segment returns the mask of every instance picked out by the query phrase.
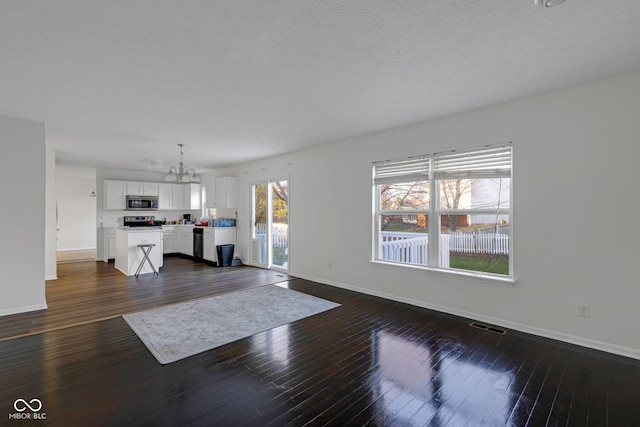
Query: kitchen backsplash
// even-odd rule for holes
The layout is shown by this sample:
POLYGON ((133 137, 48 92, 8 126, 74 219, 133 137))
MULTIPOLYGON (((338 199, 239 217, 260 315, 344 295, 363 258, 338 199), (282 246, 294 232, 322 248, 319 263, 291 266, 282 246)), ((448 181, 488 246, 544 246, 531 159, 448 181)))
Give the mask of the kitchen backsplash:
MULTIPOLYGON (((192 210, 178 211, 172 210, 166 211, 162 210, 146 211, 134 211, 136 212, 122 210, 124 211, 103 211, 104 214, 98 218, 98 227, 117 227, 123 225, 123 216, 155 216, 156 220, 162 220, 166 219, 169 222, 176 221, 182 219, 184 214, 188 213, 192 215, 192 220, 198 220, 201 216, 200 210, 192 210)), ((236 209, 217 208, 215 218, 236 218, 236 209)))
POLYGON ((201 214, 199 210, 171 211, 156 210, 152 211, 121 211, 108 211, 108 215, 103 215, 98 218, 98 227, 118 227, 123 225, 123 216, 154 216, 157 220, 161 220, 173 221, 182 219, 184 214, 188 213, 192 215, 192 219, 199 219, 201 214))

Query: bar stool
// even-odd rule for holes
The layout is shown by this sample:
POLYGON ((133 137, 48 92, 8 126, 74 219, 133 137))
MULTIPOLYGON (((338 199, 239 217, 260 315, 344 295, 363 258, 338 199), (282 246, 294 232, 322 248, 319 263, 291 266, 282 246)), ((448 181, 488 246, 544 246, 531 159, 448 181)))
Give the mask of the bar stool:
POLYGON ((143 253, 143 258, 141 262, 136 271, 135 276, 138 277, 140 272, 144 265, 145 261, 149 263, 154 273, 154 275, 158 275, 158 273, 151 261, 149 255, 151 251, 155 244, 138 244, 137 247, 139 247, 143 253))

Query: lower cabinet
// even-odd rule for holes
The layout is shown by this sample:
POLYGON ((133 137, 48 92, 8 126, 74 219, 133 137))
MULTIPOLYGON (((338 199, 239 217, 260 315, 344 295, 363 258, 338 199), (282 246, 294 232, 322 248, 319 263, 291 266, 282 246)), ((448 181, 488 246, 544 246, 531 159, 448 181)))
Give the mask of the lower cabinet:
POLYGON ((135 229, 120 228, 116 230, 116 245, 115 269, 128 276, 158 272, 156 271, 163 266, 163 256, 161 252, 163 234, 161 230, 155 229, 146 229, 142 227, 135 229), (150 262, 146 262, 145 253, 141 248, 140 245, 154 245, 149 249, 148 258, 150 262))
POLYGON ((116 228, 112 228, 104 227, 102 230, 102 260, 105 262, 115 259, 116 249, 115 243, 116 237, 116 228))
POLYGON ((166 225, 162 227, 163 233, 163 253, 165 254, 178 253, 193 256, 193 226, 186 226, 182 225, 176 226, 166 225))
POLYGON ((175 231, 176 227, 167 226, 163 226, 163 254, 177 253, 177 242, 176 238, 178 233, 175 231))
POLYGON ((204 233, 203 246, 204 244, 203 253, 204 259, 213 262, 217 262, 217 245, 232 244, 236 244, 236 228, 217 228, 209 227, 204 229, 204 233))
POLYGON ((193 256, 193 227, 182 226, 178 228, 178 252, 189 256, 193 256))
POLYGON ((108 232, 108 244, 109 246, 107 259, 115 259, 116 253, 116 229, 114 228, 110 228, 108 232))
MULTIPOLYGON (((193 249, 193 226, 162 226, 163 232, 163 254, 178 253, 190 256, 194 256, 193 249)), ((217 245, 230 244, 236 244, 236 228, 203 227, 203 258, 208 261, 213 262, 217 262, 217 245)))
POLYGON ((214 229, 210 227, 204 229, 203 236, 203 257, 204 259, 212 262, 216 262, 215 234, 214 229))

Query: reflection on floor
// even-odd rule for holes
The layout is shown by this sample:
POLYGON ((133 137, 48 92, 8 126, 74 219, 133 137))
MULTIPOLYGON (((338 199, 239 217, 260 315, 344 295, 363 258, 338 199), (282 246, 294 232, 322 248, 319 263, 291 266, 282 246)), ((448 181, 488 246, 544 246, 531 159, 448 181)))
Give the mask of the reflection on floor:
MULTIPOLYGON (((19 396, 40 399, 49 423, 64 425, 145 425, 288 426, 317 425, 340 426, 640 426, 640 361, 512 331, 500 335, 470 327, 469 320, 300 279, 287 278, 278 285, 343 304, 339 307, 167 365, 160 365, 125 322, 118 317, 36 335, 0 342, 0 403, 8 409, 19 396)), ((254 273, 250 268, 227 267, 224 274, 209 275, 209 267, 173 260, 174 276, 168 272, 160 279, 124 282, 123 289, 157 291, 161 285, 165 292, 180 284, 187 287, 178 293, 185 296, 206 286, 224 286, 254 273)), ((113 286, 112 277, 102 271, 101 287, 113 286)))

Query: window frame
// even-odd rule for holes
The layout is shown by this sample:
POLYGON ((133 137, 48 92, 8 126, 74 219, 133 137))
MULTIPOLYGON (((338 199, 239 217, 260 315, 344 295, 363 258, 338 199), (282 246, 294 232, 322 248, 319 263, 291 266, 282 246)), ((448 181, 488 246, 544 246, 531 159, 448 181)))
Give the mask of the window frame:
POLYGON ((513 207, 513 144, 510 142, 445 152, 436 153, 403 159, 374 162, 372 170, 373 178, 373 219, 372 262, 397 267, 431 271, 460 277, 492 282, 503 285, 512 286, 515 282, 514 268, 513 207), (508 215, 508 252, 509 274, 501 274, 447 267, 442 267, 439 259, 440 255, 441 216, 450 214, 483 215, 508 215), (499 150, 508 148, 509 156, 508 176, 504 170, 494 173, 488 170, 484 176, 476 176, 476 178, 509 178, 509 208, 500 207, 492 209, 478 209, 466 208, 446 209, 441 206, 440 189, 441 182, 452 178, 444 173, 440 173, 434 164, 441 158, 451 154, 472 154, 493 149, 499 150), (376 175, 376 167, 407 161, 415 163, 415 159, 428 159, 427 173, 422 175, 422 180, 428 183, 429 193, 429 209, 419 209, 385 210, 381 209, 381 186, 386 183, 396 183, 407 182, 406 179, 396 182, 392 178, 386 176, 381 179, 376 175), (387 215, 427 215, 428 251, 428 265, 382 259, 382 228, 381 218, 387 215))

